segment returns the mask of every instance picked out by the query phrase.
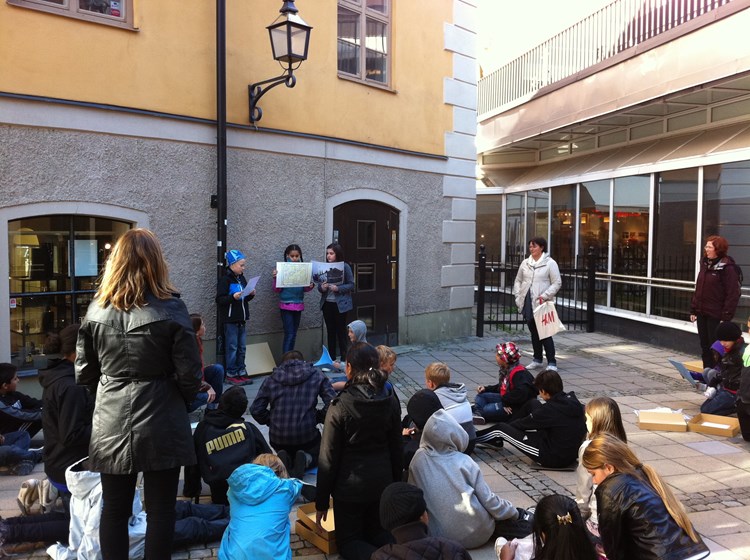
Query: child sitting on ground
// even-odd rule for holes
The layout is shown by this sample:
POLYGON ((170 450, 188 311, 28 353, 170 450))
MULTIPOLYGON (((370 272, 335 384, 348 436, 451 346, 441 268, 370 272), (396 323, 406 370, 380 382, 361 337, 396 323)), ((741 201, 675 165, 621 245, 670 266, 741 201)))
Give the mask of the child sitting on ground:
POLYGON ((450 369, 445 363, 435 362, 428 365, 425 371, 425 383, 428 389, 433 390, 438 397, 444 409, 451 414, 467 433, 469 440, 465 453, 470 455, 475 447, 476 433, 473 423, 471 406, 468 400, 465 384, 450 383, 450 369))
POLYGON ((571 498, 556 494, 543 497, 536 506, 533 525, 533 554, 525 554, 520 551, 523 544, 516 540, 509 543, 503 543, 504 539, 499 539, 496 543, 496 551, 499 560, 569 560, 597 560, 599 557, 594 547, 588 538, 581 514, 571 498))
POLYGON ((301 479, 306 469, 317 465, 321 436, 317 425, 324 421, 326 412, 331 401, 335 396, 335 392, 326 376, 317 368, 303 360, 303 355, 298 351, 293 350, 284 354, 281 359, 281 363, 262 384, 250 410, 252 416, 260 425, 269 425, 269 438, 271 444, 293 478, 301 479), (319 396, 323 403, 322 409, 317 408, 319 396))
POLYGON ((237 468, 229 478, 230 521, 222 539, 218 554, 219 560, 291 560, 292 556, 290 541, 291 525, 289 515, 302 487, 302 482, 294 478, 290 479, 283 463, 278 457, 272 454, 262 454, 257 457, 252 464, 243 465, 237 468))
POLYGON ((602 434, 591 441, 583 454, 582 463, 591 475, 594 483, 598 485, 596 492, 599 526, 604 552, 609 560, 656 559, 689 559, 696 560, 709 556, 709 551, 694 528, 682 505, 673 494, 668 485, 651 466, 642 463, 624 442, 609 434, 602 434))
MULTIPOLYGON (((251 423, 244 420, 243 415, 247 409, 248 402, 245 390, 241 387, 232 387, 222 394, 217 410, 208 412, 195 429, 194 440, 200 474, 211 490, 211 499, 214 504, 227 504, 228 478, 238 466, 251 462, 257 455, 272 452, 258 428, 251 423)), ((186 486, 193 488, 200 488, 199 481, 186 481, 186 486)), ((195 476, 190 469, 186 469, 186 477, 195 476)))
POLYGON ((195 332, 202 366, 202 379, 200 389, 193 402, 189 407, 189 413, 205 405, 207 410, 212 410, 217 408, 219 400, 223 392, 224 376, 224 367, 220 364, 211 364, 204 367, 203 360, 203 340, 206 330, 205 324, 200 314, 194 313, 190 315, 193 328, 195 332))
POLYGON ((499 367, 499 384, 487 386, 481 385, 477 388, 477 395, 475 399, 475 422, 480 425, 488 421, 511 421, 527 415, 536 403, 536 399, 538 392, 534 385, 534 378, 520 362, 521 356, 520 350, 514 342, 506 342, 496 345, 495 359, 499 367))
POLYGON ((564 468, 575 464, 578 449, 586 434, 586 428, 584 408, 573 392, 564 393, 562 380, 557 372, 552 370, 544 370, 536 376, 534 383, 545 403, 528 416, 507 424, 503 423, 477 433, 477 444, 482 444, 502 447, 503 441, 508 442, 542 466, 549 468, 564 468))
POLYGON ((582 464, 582 456, 589 443, 600 434, 607 433, 627 443, 627 437, 618 404, 612 399, 608 397, 597 397, 588 402, 585 407, 585 415, 587 431, 587 437, 581 445, 578 452, 577 483, 575 500, 586 523, 586 527, 593 538, 593 542, 599 542, 598 520, 595 487, 591 476, 582 464))
POLYGON ((424 427, 427 421, 432 415, 436 411, 442 408, 442 404, 434 391, 427 389, 423 389, 416 392, 409 400, 407 404, 407 414, 402 421, 403 448, 403 469, 408 475, 408 470, 410 463, 416 452, 419 448, 424 427))
POLYGON ((371 560, 409 560, 413 558, 419 558, 423 560, 470 560, 471 556, 459 543, 443 538, 428 535, 428 527, 429 517, 426 510, 426 504, 422 490, 413 485, 402 482, 393 482, 383 491, 380 504, 380 515, 381 525, 392 533, 397 543, 383 546, 372 554, 371 560))
POLYGON ((42 450, 29 450, 30 440, 29 432, 23 431, 18 431, 5 434, 0 434, 0 466, 10 474, 20 476, 25 476, 31 473, 37 463, 41 462, 42 458, 42 450))
POLYGON ((31 438, 42 429, 42 401, 27 395, 16 390, 18 381, 17 369, 15 365, 8 363, 0 363, 0 434, 5 434, 17 431, 27 431, 31 438))
POLYGON ((728 416, 734 413, 743 365, 743 354, 745 350, 745 346, 739 326, 731 321, 726 321, 719 324, 716 330, 716 337, 724 348, 725 353, 721 360, 721 367, 719 373, 711 380, 705 394, 708 399, 701 404, 701 413, 728 416))
POLYGON ((379 368, 386 376, 390 376, 395 368, 397 360, 397 354, 389 347, 385 345, 380 345, 376 347, 379 358, 379 368))
POLYGON ((425 424, 420 447, 412 460, 409 470, 409 482, 423 490, 430 519, 430 532, 431 536, 444 537, 456 541, 468 549, 483 546, 491 537, 504 536, 508 538, 522 537, 531 533, 531 514, 515 507, 510 502, 495 495, 487 484, 477 463, 463 452, 468 444, 468 435, 450 414, 443 410, 436 410, 425 424))

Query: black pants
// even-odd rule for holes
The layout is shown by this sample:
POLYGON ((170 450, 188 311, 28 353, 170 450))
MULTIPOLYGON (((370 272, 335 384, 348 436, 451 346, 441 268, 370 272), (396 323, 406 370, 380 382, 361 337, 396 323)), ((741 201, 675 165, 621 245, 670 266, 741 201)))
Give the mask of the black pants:
MULTIPOLYGON (((145 507, 147 514, 147 526, 145 542, 145 560, 171 560, 176 515, 175 507, 180 467, 172 469, 144 472, 144 487, 145 507)), ((102 556, 107 560, 127 560, 129 547, 128 528, 128 520, 132 512, 132 507, 137 477, 137 473, 121 475, 101 474, 103 501, 100 528, 100 536, 102 556)))
POLYGON ((744 403, 741 399, 737 399, 736 404, 736 410, 740 426, 742 436, 745 441, 750 441, 750 403, 744 403))
POLYGON ((322 310, 327 333, 328 348, 331 358, 335 360, 339 356, 345 361, 348 342, 347 312, 339 313, 337 302, 330 302, 326 301, 323 305, 322 310), (337 343, 339 352, 337 354, 337 343))
POLYGON ((57 512, 51 512, 38 515, 4 518, 3 523, 7 524, 8 532, 4 541, 8 543, 29 542, 59 542, 67 544, 69 532, 70 518, 67 513, 57 512))
POLYGON ((698 314, 696 322, 701 350, 701 354, 704 368, 711 368, 715 365, 711 346, 716 340, 716 330, 721 321, 712 317, 698 314))
POLYGON ((363 502, 349 502, 336 498, 334 502, 336 530, 336 541, 339 553, 345 560, 369 560, 373 552, 382 546, 393 542, 391 534, 380 525, 379 501, 362 503, 363 502))
POLYGON ((536 323, 532 315, 531 320, 526 321, 531 335, 531 339, 535 362, 543 362, 543 351, 546 356, 549 365, 556 365, 555 348, 553 337, 550 337, 540 340, 536 323))

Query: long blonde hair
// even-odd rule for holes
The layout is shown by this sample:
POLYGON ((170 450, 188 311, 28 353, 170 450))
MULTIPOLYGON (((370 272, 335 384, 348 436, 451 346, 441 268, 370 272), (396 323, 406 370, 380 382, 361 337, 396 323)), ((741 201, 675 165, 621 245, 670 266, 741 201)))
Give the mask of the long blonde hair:
POLYGON ((609 397, 596 397, 587 403, 585 407, 585 413, 591 417, 592 425, 590 433, 588 435, 588 439, 593 439, 601 433, 608 433, 613 435, 627 444, 627 437, 622 420, 621 412, 617 403, 609 397))
POLYGON ((673 520, 686 532, 693 542, 699 542, 699 538, 694 529, 682 505, 658 474, 651 466, 643 464, 626 444, 613 435, 603 433, 592 440, 583 453, 582 464, 586 469, 591 470, 603 468, 607 464, 614 468, 615 472, 628 474, 651 486, 660 497, 673 520))
POLYGON ((100 287, 96 294, 99 305, 104 308, 110 305, 121 311, 127 311, 135 307, 142 307, 146 302, 146 297, 149 292, 159 299, 169 299, 177 291, 169 280, 168 269, 159 241, 153 232, 145 228, 131 229, 123 234, 117 242, 106 264, 100 287))

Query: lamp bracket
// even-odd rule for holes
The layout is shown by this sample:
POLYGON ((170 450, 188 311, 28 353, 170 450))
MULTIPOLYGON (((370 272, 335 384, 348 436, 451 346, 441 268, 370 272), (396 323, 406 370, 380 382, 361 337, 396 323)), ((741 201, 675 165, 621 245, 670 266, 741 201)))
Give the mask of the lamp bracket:
POLYGON ((256 105, 261 97, 269 90, 283 83, 289 88, 293 88, 296 84, 296 78, 293 73, 291 68, 287 68, 282 75, 255 83, 248 86, 249 96, 250 122, 254 124, 262 118, 262 109, 256 105))

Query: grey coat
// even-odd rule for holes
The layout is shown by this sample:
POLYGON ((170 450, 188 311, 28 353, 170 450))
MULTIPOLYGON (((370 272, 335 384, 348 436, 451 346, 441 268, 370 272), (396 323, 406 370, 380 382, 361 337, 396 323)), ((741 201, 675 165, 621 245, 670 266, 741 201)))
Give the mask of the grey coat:
POLYGON ((96 394, 90 449, 91 470, 109 474, 124 474, 168 469, 196 463, 186 403, 193 400, 200 386, 201 362, 195 336, 185 304, 177 296, 163 301, 149 295, 145 307, 122 313, 111 306, 102 309, 95 300, 89 307, 79 332, 75 367, 77 384, 89 386, 96 394))

